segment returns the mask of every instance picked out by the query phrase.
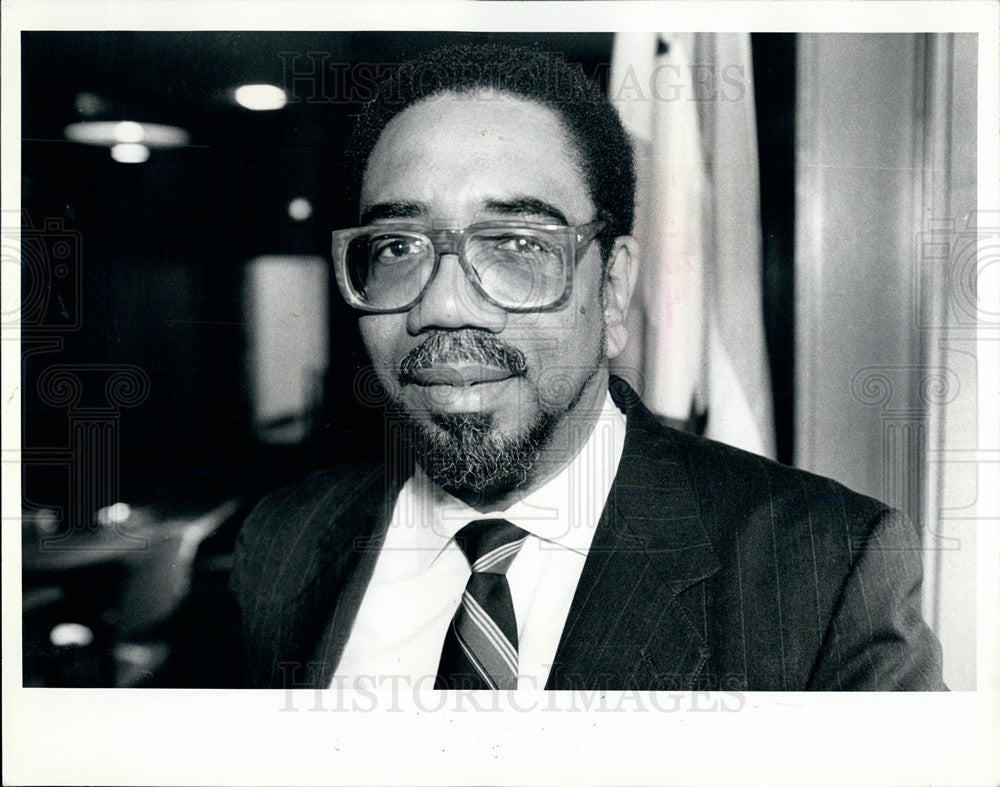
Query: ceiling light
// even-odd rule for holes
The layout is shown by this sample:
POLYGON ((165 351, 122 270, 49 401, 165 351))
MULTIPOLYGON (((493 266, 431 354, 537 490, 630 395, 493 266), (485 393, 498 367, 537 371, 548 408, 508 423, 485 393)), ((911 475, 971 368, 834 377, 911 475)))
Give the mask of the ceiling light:
POLYGON ((104 112, 107 108, 107 104, 99 95, 89 92, 80 92, 75 97, 74 102, 74 106, 77 112, 85 117, 92 117, 104 112))
POLYGON ((287 96, 281 88, 267 84, 248 84, 235 89, 234 94, 235 101, 246 109, 258 111, 268 111, 280 109, 287 103, 287 96))
POLYGON ((144 137, 144 131, 142 125, 133 121, 120 121, 115 127, 114 132, 116 140, 121 143, 138 143, 143 141, 144 137))
POLYGON ((67 647, 72 646, 85 647, 91 644, 94 639, 93 631, 85 625, 77 623, 59 623, 50 632, 50 642, 57 647, 67 647))
POLYGON ((149 148, 142 144, 134 143, 120 143, 112 146, 110 153, 113 159, 120 163, 127 163, 131 164, 144 162, 149 158, 150 152, 149 148))
POLYGON ((98 523, 103 526, 122 524, 126 522, 130 517, 132 513, 132 508, 126 503, 118 502, 98 510, 95 517, 98 523))
POLYGON ((312 215, 312 205, 306 198, 298 197, 290 201, 288 208, 288 214, 294 221, 305 221, 312 215))
POLYGON ((68 139, 79 143, 111 147, 120 143, 141 143, 150 148, 166 148, 186 145, 189 140, 189 133, 180 127, 131 121, 84 121, 68 125, 63 132, 68 139))

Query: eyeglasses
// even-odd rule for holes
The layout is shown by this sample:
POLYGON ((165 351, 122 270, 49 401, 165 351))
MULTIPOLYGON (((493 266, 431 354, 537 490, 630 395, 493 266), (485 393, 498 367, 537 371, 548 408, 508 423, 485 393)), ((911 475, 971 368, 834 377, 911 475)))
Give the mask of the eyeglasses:
POLYGON ((427 229, 408 224, 382 224, 333 232, 332 251, 337 282, 342 295, 350 305, 365 312, 382 313, 406 311, 418 303, 435 275, 443 254, 456 254, 466 276, 478 293, 489 303, 511 312, 529 312, 555 309, 567 301, 571 292, 573 274, 582 254, 606 224, 601 220, 578 226, 527 224, 520 222, 498 221, 471 225, 463 229, 427 229))

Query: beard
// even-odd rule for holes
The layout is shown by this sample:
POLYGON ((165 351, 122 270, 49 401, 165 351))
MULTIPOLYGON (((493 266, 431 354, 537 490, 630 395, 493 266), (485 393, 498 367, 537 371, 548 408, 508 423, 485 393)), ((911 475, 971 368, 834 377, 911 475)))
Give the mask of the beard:
POLYGON ((487 504, 503 497, 527 482, 542 450, 549 441, 562 415, 543 411, 523 433, 507 436, 496 434, 493 427, 493 416, 487 413, 431 414, 428 420, 418 420, 404 411, 405 434, 424 472, 440 487, 470 504, 487 504))
MULTIPOLYGON (((529 481, 541 453, 550 442, 557 427, 579 402, 587 386, 600 369, 600 358, 595 358, 594 364, 570 396, 557 403, 544 400, 536 393, 536 416, 511 435, 498 433, 491 413, 442 413, 425 410, 416 413, 405 403, 401 394, 389 405, 395 420, 403 426, 402 434, 415 453, 415 457, 429 478, 446 491, 471 505, 488 505, 503 498, 529 481)), ((527 371, 523 354, 486 331, 465 330, 436 333, 407 356, 401 364, 399 379, 401 386, 411 382, 414 369, 431 366, 435 363, 465 360, 485 362, 525 377, 527 371)))

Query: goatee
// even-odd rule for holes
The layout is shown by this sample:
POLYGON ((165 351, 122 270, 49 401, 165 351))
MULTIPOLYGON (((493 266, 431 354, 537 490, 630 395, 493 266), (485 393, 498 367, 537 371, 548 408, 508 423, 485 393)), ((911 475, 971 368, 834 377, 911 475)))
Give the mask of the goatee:
POLYGON ((406 426, 405 433, 424 472, 438 485, 471 505, 487 505, 504 497, 527 482, 543 448, 549 441, 560 419, 560 414, 543 411, 524 434, 505 436, 494 434, 492 414, 482 413, 442 414, 429 412, 427 421, 419 421, 397 405, 396 409, 406 426))
MULTIPOLYGON (((511 435, 497 432, 492 413, 442 413, 431 410, 415 413, 408 409, 401 394, 390 407, 404 426, 404 433, 425 473, 440 487, 471 505, 488 506, 507 497, 518 488, 528 484, 543 448, 547 446, 561 421, 577 406, 587 385, 600 369, 600 357, 595 357, 594 363, 581 380, 574 380, 575 388, 568 400, 546 406, 540 392, 535 393, 537 412, 531 423, 511 435)), ((397 380, 401 388, 420 383, 420 373, 438 365, 472 363, 506 371, 513 377, 527 376, 525 354, 485 330, 436 331, 402 360, 397 380)))

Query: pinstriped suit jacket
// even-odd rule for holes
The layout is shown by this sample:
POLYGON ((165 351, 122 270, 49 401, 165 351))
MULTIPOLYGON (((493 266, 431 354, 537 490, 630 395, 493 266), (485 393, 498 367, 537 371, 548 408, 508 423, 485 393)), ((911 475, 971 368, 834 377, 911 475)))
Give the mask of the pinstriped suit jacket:
MULTIPOLYGON (((682 690, 942 690, 940 645, 920 615, 921 556, 914 529, 900 513, 831 481, 723 445, 662 427, 622 380, 612 379, 612 395, 628 417, 623 457, 579 582, 546 688, 682 690)), ((380 465, 324 473, 267 497, 254 510, 240 532, 231 586, 240 609, 249 686, 259 687, 328 686, 372 571, 404 475, 388 478, 380 465)))

